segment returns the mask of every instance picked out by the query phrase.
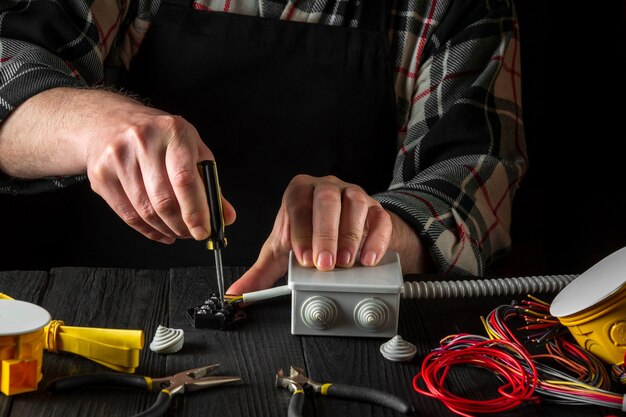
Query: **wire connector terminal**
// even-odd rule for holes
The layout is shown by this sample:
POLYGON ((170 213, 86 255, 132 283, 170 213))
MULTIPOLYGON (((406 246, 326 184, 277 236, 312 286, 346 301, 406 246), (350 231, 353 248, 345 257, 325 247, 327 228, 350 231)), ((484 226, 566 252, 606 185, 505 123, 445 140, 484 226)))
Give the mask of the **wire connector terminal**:
POLYGON ((194 328, 203 329, 211 329, 228 330, 240 324, 247 316, 241 307, 236 303, 222 302, 216 293, 212 292, 207 300, 203 304, 187 309, 187 316, 194 328))

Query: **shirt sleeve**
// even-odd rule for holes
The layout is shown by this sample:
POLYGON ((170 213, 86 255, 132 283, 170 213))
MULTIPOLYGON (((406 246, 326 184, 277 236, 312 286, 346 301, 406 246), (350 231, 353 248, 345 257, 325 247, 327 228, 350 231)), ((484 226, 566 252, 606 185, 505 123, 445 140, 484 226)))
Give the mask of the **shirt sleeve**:
POLYGON ((491 261, 510 247, 511 206, 514 193, 524 174, 527 162, 521 110, 518 32, 512 4, 505 1, 425 1, 412 13, 391 13, 391 35, 392 55, 395 48, 396 89, 399 119, 399 148, 390 189, 374 197, 387 209, 397 214, 414 227, 423 243, 428 249, 440 273, 482 275, 491 261))
MULTIPOLYGON (((104 67, 103 63, 115 41, 116 36, 129 7, 129 2, 69 0, 60 1, 48 0, 23 0, 14 2, 4 2, 0 8, 0 124, 17 106, 38 93, 55 87, 75 87, 80 88, 101 83, 103 79, 104 67)), ((0 193, 33 193, 64 186, 70 183, 83 180, 85 175, 31 181, 11 178, 0 172, 0 193)))

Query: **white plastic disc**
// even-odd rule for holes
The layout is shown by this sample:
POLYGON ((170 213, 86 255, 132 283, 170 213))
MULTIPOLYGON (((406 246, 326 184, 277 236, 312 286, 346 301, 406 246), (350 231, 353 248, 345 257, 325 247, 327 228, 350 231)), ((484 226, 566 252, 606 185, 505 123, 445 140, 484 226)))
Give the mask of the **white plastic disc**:
POLYGON ((47 310, 35 304, 18 300, 10 300, 0 299, 0 336, 7 336, 31 333, 44 327, 50 322, 51 317, 47 310))
POLYGON ((606 257, 580 275, 562 290, 561 290, 552 303, 550 309, 551 314, 557 317, 566 317, 580 312, 590 307, 595 305, 618 291, 626 282, 626 247, 625 247, 606 257))

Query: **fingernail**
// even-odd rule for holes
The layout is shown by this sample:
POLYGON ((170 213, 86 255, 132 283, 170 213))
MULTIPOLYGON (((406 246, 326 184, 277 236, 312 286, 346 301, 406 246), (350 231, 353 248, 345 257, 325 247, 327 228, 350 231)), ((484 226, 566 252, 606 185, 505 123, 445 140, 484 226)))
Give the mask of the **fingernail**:
POLYGON ((339 252, 337 259, 337 265, 344 266, 349 266, 351 261, 351 254, 348 250, 344 249, 339 252))
POLYGON ((308 267, 313 266, 313 259, 312 250, 308 249, 303 252, 302 259, 303 263, 302 264, 303 266, 308 267))
POLYGON ((162 243, 166 244, 170 244, 174 243, 176 239, 172 237, 166 236, 165 236, 158 240, 162 243))
POLYGON ((207 238, 209 234, 207 229, 201 226, 198 226, 194 227, 190 230, 191 234, 195 240, 202 240, 207 238))
POLYGON ((333 268, 334 267, 333 256, 329 251, 323 251, 318 254, 317 261, 317 268, 321 270, 329 270, 333 268))
POLYGON ((362 261, 363 265, 368 266, 372 266, 375 264, 376 260, 377 257, 375 252, 373 251, 369 251, 365 253, 366 254, 362 257, 362 261))

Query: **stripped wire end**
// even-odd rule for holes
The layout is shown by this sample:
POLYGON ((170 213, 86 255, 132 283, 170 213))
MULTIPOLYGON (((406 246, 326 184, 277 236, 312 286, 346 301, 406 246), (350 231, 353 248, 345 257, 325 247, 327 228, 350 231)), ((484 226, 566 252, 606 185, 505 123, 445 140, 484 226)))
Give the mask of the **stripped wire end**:
POLYGON ((224 297, 224 299, 226 302, 231 304, 240 302, 243 300, 243 296, 241 295, 235 295, 225 294, 224 297))

